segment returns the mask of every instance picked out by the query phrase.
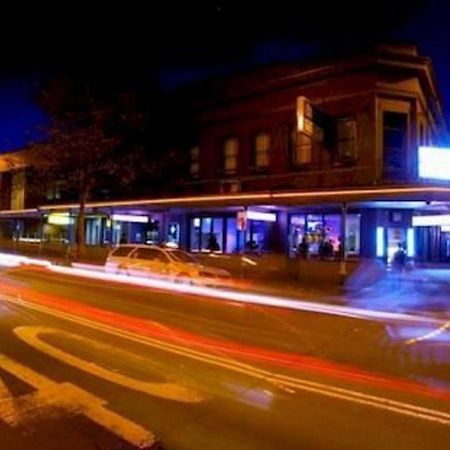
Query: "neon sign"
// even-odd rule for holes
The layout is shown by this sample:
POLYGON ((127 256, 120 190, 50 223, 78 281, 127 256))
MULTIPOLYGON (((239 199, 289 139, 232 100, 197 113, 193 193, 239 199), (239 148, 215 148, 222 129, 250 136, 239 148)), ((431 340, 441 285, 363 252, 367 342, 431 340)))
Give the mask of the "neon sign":
POLYGON ((450 180, 450 148, 426 147, 420 146, 418 150, 418 168, 419 178, 441 180, 450 180))

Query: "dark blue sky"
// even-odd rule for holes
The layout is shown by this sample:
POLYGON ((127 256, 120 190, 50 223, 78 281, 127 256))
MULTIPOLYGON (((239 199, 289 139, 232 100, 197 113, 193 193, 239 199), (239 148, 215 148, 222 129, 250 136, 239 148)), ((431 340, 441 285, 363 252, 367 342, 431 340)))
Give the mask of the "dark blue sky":
POLYGON ((28 80, 24 79, 10 80, 0 82, 0 150, 11 150, 19 148, 23 146, 28 142, 33 140, 39 137, 41 129, 48 123, 48 119, 42 110, 33 102, 32 98, 34 87, 28 80))
MULTIPOLYGON (((307 7, 303 2, 294 3, 278 0, 275 5, 266 5, 261 2, 210 2, 207 7, 184 2, 180 5, 172 4, 150 12, 131 8, 119 8, 116 15, 105 20, 103 9, 99 17, 87 16, 80 10, 80 16, 73 26, 63 20, 51 22, 52 28, 40 22, 32 40, 23 34, 23 42, 16 41, 17 49, 6 45, 0 63, 0 152, 21 147, 39 135, 39 129, 46 125, 48 119, 32 100, 37 88, 36 74, 75 68, 88 73, 99 68, 104 80, 113 83, 131 72, 159 79, 166 88, 254 65, 308 57, 325 50, 331 53, 341 47, 351 47, 365 41, 402 41, 417 44, 422 55, 431 56, 437 75, 439 89, 443 98, 446 115, 450 119, 450 2, 443 0, 378 0, 374 2, 309 2, 307 7), (91 22, 83 23, 83 33, 80 33, 80 22, 92 17, 91 22)), ((33 31, 33 25, 21 22, 21 26, 33 31)))

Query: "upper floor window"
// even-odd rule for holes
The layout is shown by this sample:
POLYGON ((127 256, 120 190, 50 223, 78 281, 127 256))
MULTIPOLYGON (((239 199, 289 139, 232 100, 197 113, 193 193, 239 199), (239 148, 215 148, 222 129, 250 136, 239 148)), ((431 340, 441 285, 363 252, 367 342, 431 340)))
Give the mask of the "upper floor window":
POLYGON ((356 120, 353 118, 344 118, 338 120, 337 125, 337 152, 339 160, 352 160, 356 159, 356 120))
POLYGON ((253 159, 252 163, 255 168, 267 168, 269 164, 270 142, 270 135, 266 132, 261 132, 255 135, 253 146, 253 159))
POLYGON ((298 132, 295 128, 290 131, 290 151, 291 161, 294 166, 303 165, 311 163, 312 159, 312 139, 309 135, 302 132, 298 132))
POLYGON ((25 170, 21 170, 12 173, 11 182, 11 200, 10 205, 13 210, 23 209, 25 204, 25 185, 26 183, 25 170))
POLYGON ((200 168, 200 148, 197 146, 190 148, 190 174, 193 178, 197 178, 199 176, 200 168))
POLYGON ((383 160, 385 171, 390 172, 403 172, 406 168, 406 160, 408 140, 408 115, 404 113, 384 111, 383 114, 383 160))
POLYGON ((232 174, 236 173, 237 169, 238 153, 239 143, 237 138, 229 138, 224 142, 222 152, 223 150, 223 170, 225 174, 232 174))
POLYGON ((61 193, 63 185, 64 184, 60 181, 56 181, 58 182, 53 182, 48 184, 47 189, 46 196, 46 200, 50 201, 53 200, 60 200, 61 198, 61 193))

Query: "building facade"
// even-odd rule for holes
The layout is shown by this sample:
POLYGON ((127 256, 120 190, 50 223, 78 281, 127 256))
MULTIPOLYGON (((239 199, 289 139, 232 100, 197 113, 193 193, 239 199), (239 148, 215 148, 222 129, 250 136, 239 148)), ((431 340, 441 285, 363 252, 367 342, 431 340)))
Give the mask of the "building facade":
MULTIPOLYGON (((181 130, 171 147, 185 166, 185 175, 180 181, 177 192, 158 198, 136 198, 125 201, 96 200, 88 204, 86 227, 87 245, 113 245, 122 241, 151 243, 166 242, 186 248, 191 252, 254 253, 277 252, 291 258, 304 257, 309 259, 378 258, 389 261, 401 245, 409 257, 419 261, 450 261, 450 159, 444 149, 447 133, 434 74, 430 60, 419 55, 413 46, 384 46, 364 54, 309 65, 291 64, 265 68, 192 86, 172 98, 175 111, 173 128, 181 130)), ((0 218, 4 239, 73 242, 77 205, 58 198, 58 192, 49 193, 49 203, 34 204, 26 189, 26 163, 4 164, 0 178, 0 218)))

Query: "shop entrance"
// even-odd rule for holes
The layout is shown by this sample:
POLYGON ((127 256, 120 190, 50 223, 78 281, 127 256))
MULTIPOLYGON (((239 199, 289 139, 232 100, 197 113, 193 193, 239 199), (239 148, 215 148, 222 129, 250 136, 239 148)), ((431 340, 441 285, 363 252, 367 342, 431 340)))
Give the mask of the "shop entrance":
POLYGON ((393 263, 394 256, 400 247, 406 249, 406 230, 403 228, 395 228, 389 227, 391 228, 387 228, 387 259, 389 263, 393 263))

